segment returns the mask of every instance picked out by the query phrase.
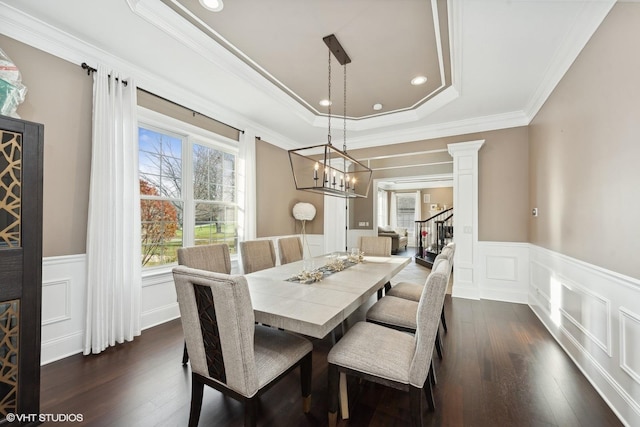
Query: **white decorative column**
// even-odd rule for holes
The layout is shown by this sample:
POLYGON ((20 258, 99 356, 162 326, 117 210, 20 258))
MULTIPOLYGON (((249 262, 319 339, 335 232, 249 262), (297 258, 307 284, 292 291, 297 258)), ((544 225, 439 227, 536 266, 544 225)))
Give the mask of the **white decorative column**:
POLYGON ((479 281, 477 276, 479 267, 477 254, 478 238, 478 152, 485 140, 448 144, 448 150, 453 159, 453 168, 454 192, 453 196, 454 216, 454 239, 456 246, 454 261, 452 296, 473 299, 480 299, 479 281))

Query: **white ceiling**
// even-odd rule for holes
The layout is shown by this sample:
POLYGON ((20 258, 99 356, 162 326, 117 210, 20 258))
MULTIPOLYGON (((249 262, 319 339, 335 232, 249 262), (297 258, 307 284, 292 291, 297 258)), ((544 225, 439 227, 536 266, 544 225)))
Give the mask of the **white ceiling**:
MULTIPOLYGON (((348 70, 348 103, 354 103, 354 112, 376 99, 398 112, 369 116, 364 112, 348 120, 348 148, 358 148, 528 124, 611 8, 616 0, 450 0, 447 7, 452 85, 422 103, 406 84, 407 75, 428 67, 428 50, 421 41, 428 38, 429 31, 419 32, 416 28, 433 24, 424 12, 439 4, 424 0, 365 0, 346 2, 339 0, 226 0, 225 9, 210 22, 211 27, 218 21, 220 34, 243 51, 234 53, 213 40, 212 34, 202 31, 159 0, 0 0, 0 32, 79 64, 85 61, 94 67, 99 60, 130 74, 138 86, 242 129, 251 126, 263 139, 287 149, 326 141, 327 120, 316 99, 326 87, 326 50, 321 38, 334 32, 353 61, 348 70), (380 51, 386 34, 405 56, 391 60, 389 50, 380 51), (372 78, 377 63, 385 73, 372 78), (344 14, 336 12, 340 6, 350 3, 344 14), (418 62, 410 62, 405 53, 416 55, 418 62), (276 75, 280 84, 274 84, 268 74, 276 75), (245 50, 254 56, 241 59, 245 50), (403 97, 392 98, 392 92, 399 92, 403 97), (300 7, 304 2, 314 13, 300 7), (411 37, 418 32, 422 40, 411 37), (380 79, 379 91, 374 83, 380 79)), ((334 62, 338 88, 337 103, 342 103, 342 69, 334 62)), ((337 136, 341 142, 341 119, 331 123, 338 130, 337 136)))

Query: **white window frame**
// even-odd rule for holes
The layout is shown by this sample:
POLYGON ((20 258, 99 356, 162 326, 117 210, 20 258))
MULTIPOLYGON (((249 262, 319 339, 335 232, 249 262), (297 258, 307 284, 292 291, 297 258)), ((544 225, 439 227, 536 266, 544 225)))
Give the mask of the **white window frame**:
MULTIPOLYGON (((138 106, 138 126, 147 128, 183 139, 182 150, 183 165, 182 170, 182 191, 181 200, 183 204, 183 247, 193 246, 195 239, 195 201, 193 197, 193 169, 192 165, 193 157, 193 145, 197 144, 224 151, 233 154, 236 158, 235 168, 236 196, 235 206, 239 211, 239 202, 238 198, 240 191, 238 187, 239 142, 196 126, 186 123, 174 118, 143 107, 138 106)), ((152 275, 168 271, 176 265, 176 262, 159 266, 143 267, 143 276, 152 275)), ((231 254, 232 261, 237 261, 237 254, 231 254)))

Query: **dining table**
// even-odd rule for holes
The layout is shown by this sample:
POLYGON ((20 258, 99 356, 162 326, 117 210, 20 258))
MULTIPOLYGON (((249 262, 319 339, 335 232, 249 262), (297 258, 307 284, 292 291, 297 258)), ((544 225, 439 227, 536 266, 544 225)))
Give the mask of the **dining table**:
POLYGON ((317 338, 324 338, 343 322, 398 273, 411 261, 411 257, 395 256, 360 256, 361 262, 350 262, 347 253, 332 253, 265 269, 245 275, 248 284, 256 322, 317 338), (326 266, 337 259, 343 260, 346 267, 340 271, 325 273, 321 279, 307 284, 293 279, 303 271, 322 270, 327 271, 326 266))

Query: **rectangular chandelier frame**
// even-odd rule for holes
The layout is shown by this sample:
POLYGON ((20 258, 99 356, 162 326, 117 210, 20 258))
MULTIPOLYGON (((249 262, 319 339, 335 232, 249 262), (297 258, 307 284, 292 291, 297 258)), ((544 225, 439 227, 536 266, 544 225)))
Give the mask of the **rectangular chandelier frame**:
POLYGON ((350 198, 366 198, 370 189, 372 174, 371 169, 346 153, 329 144, 322 144, 288 151, 291 165, 297 190, 309 191, 334 196, 350 198))

